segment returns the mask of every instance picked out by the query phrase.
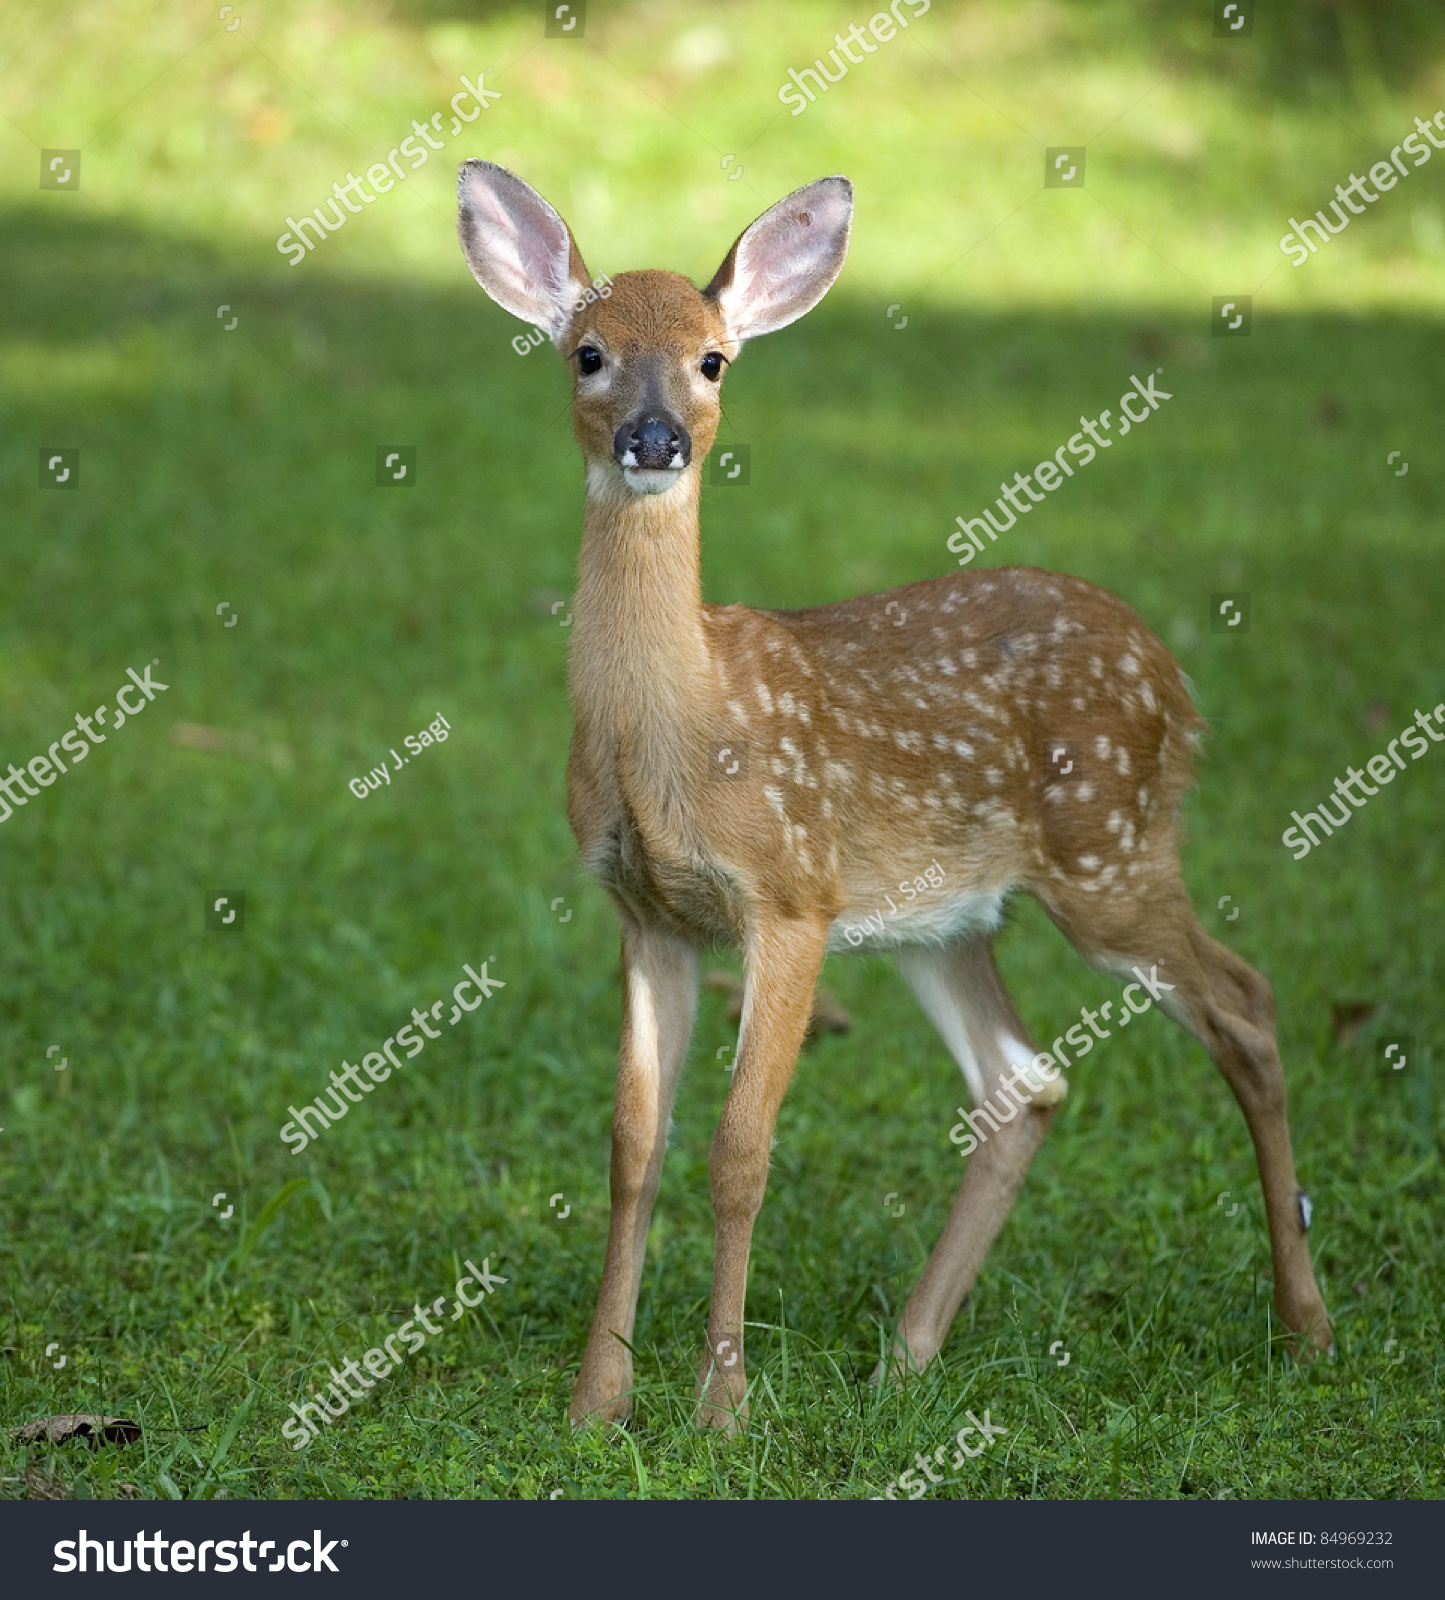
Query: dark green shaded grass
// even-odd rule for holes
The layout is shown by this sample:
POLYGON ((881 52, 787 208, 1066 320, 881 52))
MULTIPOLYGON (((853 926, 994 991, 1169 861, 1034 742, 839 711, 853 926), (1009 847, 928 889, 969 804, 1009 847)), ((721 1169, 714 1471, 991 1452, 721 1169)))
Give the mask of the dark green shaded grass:
MULTIPOLYGON (((694 1435, 687 1422, 711 1279, 706 1147, 727 1087, 722 1000, 705 995, 648 1254, 636 1339, 638 1396, 632 1434, 572 1433, 564 1416, 601 1269, 618 1008, 615 920, 577 865, 565 821, 565 632, 549 605, 570 590, 581 484, 556 358, 512 353, 513 325, 474 291, 252 275, 184 237, 152 238, 12 213, 2 221, 6 334, 44 352, 33 384, 6 397, 0 463, 7 503, 0 709, 5 761, 28 759, 153 656, 169 691, 1 829, 0 1386, 5 1421, 76 1409, 136 1415, 146 1438, 123 1452, 54 1451, 76 1492, 254 1496, 865 1496, 883 1488, 985 1406, 1008 1434, 932 1492, 940 1495, 1354 1497, 1441 1494, 1441 1125, 1439 1103, 1442 756, 1433 751, 1300 864, 1278 841, 1289 821, 1445 693, 1439 658, 1441 328, 1410 316, 1260 318, 1250 341, 1212 340, 1174 313, 915 311, 901 335, 841 287, 809 320, 749 349, 727 381, 725 439, 752 446, 752 484, 704 493, 707 597, 801 606, 950 571, 949 531, 1155 366, 1174 399, 999 541, 989 560, 1058 566, 1122 593, 1177 651, 1215 725, 1192 800, 1186 870, 1202 919, 1275 982, 1298 1165, 1317 1208, 1312 1244, 1341 1354, 1303 1371, 1285 1356, 1271 1312, 1268 1246, 1245 1124, 1203 1051, 1157 1015, 1089 1055, 938 1367, 902 1389, 871 1390, 866 1378, 944 1220, 962 1165, 947 1136, 963 1086, 887 963, 829 965, 855 1027, 804 1056, 781 1116, 749 1289, 752 1428, 739 1443, 694 1435), (487 956, 508 986, 296 1159, 276 1137, 286 1111, 487 956), (510 1281, 298 1456, 279 1435, 288 1406, 487 1256, 510 1281), (362 802, 345 785, 441 711, 455 732, 362 802), (40 444, 82 447, 79 493, 35 489, 40 444), (416 490, 374 488, 375 447, 418 445, 416 490), (1211 592, 1252 592, 1249 637, 1208 633, 1211 592), (203 930, 203 890, 246 890, 244 934, 203 930), (1330 1005, 1353 998, 1380 1008, 1353 1043, 1331 1039, 1330 1005), (249 739, 233 754, 176 746, 178 720, 249 739), (1377 1038, 1415 1036, 1406 1073, 1376 1067, 1377 1038), (263 1206, 298 1175, 310 1180, 253 1236, 263 1206), (216 328, 221 299, 249 308, 235 335, 216 328)), ((1111 993, 1027 902, 1000 943, 1006 977, 1044 1038, 1111 993)), ((0 1473, 15 1494, 25 1452, 5 1442, 0 1473)))

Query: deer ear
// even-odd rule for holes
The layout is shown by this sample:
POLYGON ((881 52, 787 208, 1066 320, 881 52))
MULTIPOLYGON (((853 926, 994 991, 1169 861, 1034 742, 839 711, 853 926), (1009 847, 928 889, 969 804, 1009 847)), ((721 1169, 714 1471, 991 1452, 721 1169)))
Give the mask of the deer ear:
POLYGON ((566 223, 541 195, 511 172, 491 162, 473 158, 460 165, 458 183, 458 234, 462 249, 475 278, 490 297, 510 313, 547 332, 558 343, 573 317, 576 302, 589 286, 589 275, 566 223))
POLYGON ((768 210, 743 232, 703 294, 717 302, 732 336, 741 341, 782 328, 811 310, 834 282, 845 260, 853 209, 853 188, 848 178, 834 175, 800 188, 768 210))

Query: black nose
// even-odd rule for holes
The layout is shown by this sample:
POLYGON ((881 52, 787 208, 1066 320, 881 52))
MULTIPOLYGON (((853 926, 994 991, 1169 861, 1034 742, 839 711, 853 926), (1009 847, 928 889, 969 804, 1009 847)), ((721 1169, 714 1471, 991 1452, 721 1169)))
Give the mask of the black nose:
POLYGON ((621 466, 650 470, 661 470, 684 467, 690 462, 691 441, 686 429, 680 422, 659 413, 652 413, 632 422, 625 422, 614 434, 614 457, 621 466))

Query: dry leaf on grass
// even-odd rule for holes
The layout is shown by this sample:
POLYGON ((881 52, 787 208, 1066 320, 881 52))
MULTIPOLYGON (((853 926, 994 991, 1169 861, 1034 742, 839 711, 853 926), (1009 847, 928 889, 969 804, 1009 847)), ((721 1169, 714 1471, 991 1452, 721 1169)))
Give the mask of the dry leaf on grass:
MULTIPOLYGON (((49 1462, 32 1455, 26 1462, 23 1478, 3 1481, 23 1483, 24 1487, 21 1498, 28 1500, 71 1500, 75 1498, 74 1486, 61 1476, 49 1462)), ((140 1486, 127 1482, 116 1482, 111 1486, 115 1500, 137 1500, 141 1498, 140 1486)))
POLYGON ((33 1459, 26 1462, 23 1481, 24 1485, 23 1498, 29 1500, 68 1500, 74 1498, 73 1490, 52 1468, 33 1459))
POLYGON ((130 1419, 115 1416, 107 1417, 85 1413, 44 1416, 13 1431, 19 1443, 29 1443, 44 1439, 52 1443, 64 1442, 76 1437, 86 1438, 94 1446, 98 1441, 122 1445, 138 1441, 142 1433, 140 1425, 130 1419))

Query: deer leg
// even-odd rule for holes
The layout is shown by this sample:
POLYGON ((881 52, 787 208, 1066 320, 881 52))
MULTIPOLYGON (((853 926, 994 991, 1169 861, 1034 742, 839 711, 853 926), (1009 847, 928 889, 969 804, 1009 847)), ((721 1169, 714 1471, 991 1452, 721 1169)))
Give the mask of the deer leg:
POLYGON ((1235 954, 1209 937, 1190 913, 1188 937, 1197 970, 1207 986, 1198 1022, 1184 1020, 1209 1052, 1228 1083, 1246 1118, 1257 1158, 1270 1234, 1277 1309, 1285 1325, 1318 1350, 1331 1350, 1334 1342, 1329 1319, 1315 1280, 1306 1233, 1307 1226, 1293 1160, 1287 1119, 1285 1078, 1278 1051, 1273 993, 1267 980, 1235 954))
POLYGON ((959 1308, 972 1288, 990 1246, 1003 1225, 1066 1087, 1061 1079, 1050 1083, 1025 1070, 1038 1051, 1004 989, 987 939, 977 939, 959 947, 911 947, 898 953, 897 965, 963 1073, 975 1108, 973 1142, 946 1227, 905 1307, 896 1335, 890 1365, 894 1373, 924 1368, 944 1343, 959 1308))
POLYGON ((1278 1051, 1273 993, 1266 978, 1202 930, 1181 884, 1160 910, 1152 910, 1147 931, 1099 905, 1102 896, 1051 893, 1047 909, 1090 964, 1123 976, 1138 967, 1150 973, 1159 1006, 1203 1043, 1230 1087, 1245 1116, 1257 1157, 1271 1241, 1276 1307, 1285 1326, 1301 1337, 1301 1354, 1333 1349, 1333 1332, 1313 1272, 1287 1122, 1285 1078, 1278 1051))
POLYGON ((631 1412, 633 1371, 631 1344, 648 1229, 665 1153, 669 1117, 694 1018, 698 978, 698 951, 659 929, 643 927, 623 917, 623 1013, 619 1070, 612 1133, 610 1224, 602 1286, 569 1414, 575 1426, 592 1417, 623 1421, 631 1412))
POLYGON ((745 998, 736 1068, 710 1151, 711 1191, 716 1220, 715 1262, 707 1341, 697 1383, 698 1426, 736 1431, 746 1417, 746 1376, 743 1355, 743 1326, 747 1267, 752 1229, 764 1196, 771 1143, 776 1118, 802 1046, 827 937, 827 923, 771 920, 752 928, 745 952, 745 998))

